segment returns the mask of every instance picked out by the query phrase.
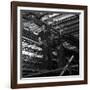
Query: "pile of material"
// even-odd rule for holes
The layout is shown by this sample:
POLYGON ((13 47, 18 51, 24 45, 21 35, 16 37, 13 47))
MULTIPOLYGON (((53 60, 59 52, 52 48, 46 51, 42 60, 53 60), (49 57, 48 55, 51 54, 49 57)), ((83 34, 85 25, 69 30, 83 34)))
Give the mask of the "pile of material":
POLYGON ((21 57, 22 55, 21 62, 21 69, 22 77, 26 77, 24 78, 31 77, 49 76, 70 75, 78 75, 79 73, 79 14, 63 13, 46 12, 34 11, 22 11, 21 13, 22 19, 21 17, 22 23, 21 22, 22 30, 22 34, 21 39, 22 37, 22 42, 21 44, 22 48, 21 57))

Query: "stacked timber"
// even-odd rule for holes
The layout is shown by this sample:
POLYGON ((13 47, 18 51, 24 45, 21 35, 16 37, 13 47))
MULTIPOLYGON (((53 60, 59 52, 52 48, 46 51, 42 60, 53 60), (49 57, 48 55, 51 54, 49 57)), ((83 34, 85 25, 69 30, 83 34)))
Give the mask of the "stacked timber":
MULTIPOLYGON (((23 19, 26 19, 23 21, 22 38, 22 53, 21 51, 22 59, 22 77, 28 77, 39 76, 52 75, 49 73, 53 73, 53 75, 62 75, 62 71, 65 72, 65 70, 63 71, 64 68, 60 68, 58 65, 59 68, 57 68, 53 70, 49 70, 47 67, 47 62, 44 60, 43 49, 39 44, 38 37, 38 35, 42 30, 41 26, 44 24, 48 31, 49 29, 53 35, 59 39, 58 34, 61 35, 64 42, 62 44, 66 51, 66 53, 69 49, 71 55, 73 50, 76 56, 78 55, 79 41, 79 15, 74 14, 62 13, 58 13, 36 12, 37 13, 31 12, 33 13, 28 14, 28 17, 27 15, 23 16, 23 19)), ((60 48, 60 43, 59 46, 52 48, 51 53, 55 52, 54 53, 54 55, 57 55, 56 48, 60 48)), ((65 59, 72 57, 67 53, 65 57, 65 59)), ((56 56, 54 56, 54 59, 50 60, 51 61, 53 60, 54 62, 54 63, 60 59, 56 60, 56 56)), ((78 66, 78 63, 74 64, 77 66, 78 66)), ((62 59, 61 62, 62 64, 62 59)), ((62 51, 61 53, 63 53, 62 51)), ((69 66, 68 64, 67 66, 69 66)), ((68 60, 69 62, 69 59, 68 60)))

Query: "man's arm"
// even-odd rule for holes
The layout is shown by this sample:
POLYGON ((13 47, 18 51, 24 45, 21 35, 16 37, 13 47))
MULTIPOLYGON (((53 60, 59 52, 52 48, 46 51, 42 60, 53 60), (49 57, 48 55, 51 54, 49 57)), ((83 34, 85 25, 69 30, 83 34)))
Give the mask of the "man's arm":
POLYGON ((42 44, 41 37, 38 37, 38 40, 40 44, 42 44))

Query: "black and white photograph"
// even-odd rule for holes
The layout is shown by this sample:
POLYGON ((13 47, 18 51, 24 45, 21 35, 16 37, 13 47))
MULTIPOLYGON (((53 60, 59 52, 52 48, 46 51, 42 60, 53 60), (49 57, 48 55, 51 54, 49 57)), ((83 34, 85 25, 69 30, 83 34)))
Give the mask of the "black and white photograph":
POLYGON ((79 19, 80 21, 79 17, 80 13, 55 12, 45 11, 38 11, 26 10, 22 10, 20 11, 21 17, 21 77, 27 78, 36 77, 40 77, 59 76, 66 76, 75 75, 79 75, 79 19))
POLYGON ((36 3, 13 2, 12 5, 12 31, 11 33, 13 41, 12 48, 13 46, 12 57, 13 61, 12 62, 12 75, 11 73, 12 78, 12 82, 13 88, 16 87, 24 87, 45 86, 50 86, 67 85, 87 83, 87 8, 86 6, 72 5, 54 4, 50 4, 36 3))

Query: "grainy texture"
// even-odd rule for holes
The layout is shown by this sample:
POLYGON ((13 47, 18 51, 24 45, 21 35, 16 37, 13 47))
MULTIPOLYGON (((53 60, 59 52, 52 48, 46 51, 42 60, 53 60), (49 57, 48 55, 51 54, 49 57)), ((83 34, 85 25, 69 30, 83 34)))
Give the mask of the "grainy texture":
POLYGON ((40 11, 25 10, 21 10, 21 29, 22 35, 21 33, 22 43, 22 49, 21 68, 21 76, 25 78, 30 77, 41 77, 46 76, 44 77, 51 76, 60 76, 67 75, 65 76, 72 75, 79 75, 79 14, 81 13, 76 13, 58 12, 40 11), (73 55, 73 59, 72 57, 73 55))

